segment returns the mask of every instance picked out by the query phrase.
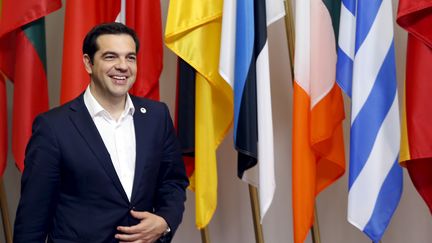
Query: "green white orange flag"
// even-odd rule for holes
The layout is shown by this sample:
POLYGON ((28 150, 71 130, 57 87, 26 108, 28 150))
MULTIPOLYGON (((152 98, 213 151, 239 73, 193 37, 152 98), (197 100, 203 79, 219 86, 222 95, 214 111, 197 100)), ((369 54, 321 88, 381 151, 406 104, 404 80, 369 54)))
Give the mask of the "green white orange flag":
POLYGON ((431 67, 432 59, 432 1, 410 0, 400 0, 398 9, 397 22, 403 28, 408 31, 408 37, 406 67, 405 96, 404 109, 402 120, 402 136, 400 160, 401 165, 407 167, 410 176, 416 188, 432 212, 432 125, 432 104, 430 101, 430 96, 432 88, 432 71, 431 67))
MULTIPOLYGON (((14 84, 13 114, 12 141, 12 150, 17 166, 21 172, 24 168, 24 159, 25 147, 31 134, 31 125, 36 115, 48 109, 48 95, 46 71, 45 35, 44 16, 60 8, 61 4, 61 0, 30 0, 24 1, 2 0, 1 5, 0 38, 0 70, 4 76, 14 84)), ((0 82, 0 92, 4 92, 4 80, 0 82)), ((1 123, 5 124, 6 114, 1 114, 1 123)), ((0 131, 1 140, 4 141, 4 132, 0 131)), ((0 106, 5 106, 5 101, 1 100, 0 106)), ((1 156, 0 159, 5 156, 5 152, 0 152, 1 156)), ((4 130, 3 124, 0 129, 4 130)), ((4 144, 0 149, 4 149, 4 144)), ((1 99, 6 98, 3 95, 1 99)), ((3 164, 1 168, 5 168, 3 164)))
POLYGON ((327 1, 297 0, 296 5, 296 30, 294 100, 293 135, 293 163, 292 167, 293 193, 294 243, 303 243, 314 221, 314 212, 315 198, 318 194, 342 175, 345 170, 345 161, 342 122, 344 118, 344 109, 341 91, 335 82, 336 68, 336 44, 340 6, 340 1, 327 1), (329 4, 329 2, 337 2, 337 4, 329 4))
POLYGON ((222 0, 190 0, 186 1, 176 0, 170 0, 165 35, 165 43, 171 50, 196 70, 195 119, 195 167, 191 182, 191 188, 195 191, 196 199, 196 224, 198 228, 203 228, 209 223, 215 211, 217 203, 217 177, 216 150, 232 124, 233 116, 233 97, 232 90, 228 83, 224 81, 218 72, 220 45, 222 6, 222 0))

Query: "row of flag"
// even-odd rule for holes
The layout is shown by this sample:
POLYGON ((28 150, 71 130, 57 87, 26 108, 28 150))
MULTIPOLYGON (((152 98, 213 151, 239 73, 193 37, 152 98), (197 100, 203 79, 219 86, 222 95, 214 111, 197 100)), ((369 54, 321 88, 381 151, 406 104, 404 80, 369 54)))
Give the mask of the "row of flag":
MULTIPOLYGON (((46 73, 46 61, 45 26, 44 17, 52 12, 61 8, 62 4, 60 0, 40 0, 22 1, 0 0, 0 73, 0 116, 1 122, 0 129, 0 174, 2 175, 6 166, 7 148, 7 131, 6 80, 10 80, 14 85, 12 141, 12 151, 17 167, 21 172, 24 168, 24 155, 25 147, 31 134, 31 124, 36 115, 48 109, 48 91, 46 73)), ((148 97, 154 99, 159 99, 159 78, 162 67, 162 33, 160 1, 121 0, 91 1, 78 0, 66 2, 66 8, 62 74, 61 93, 61 104, 65 103, 76 97, 83 92, 88 83, 88 75, 83 68, 82 59, 82 41, 85 35, 94 25, 105 22, 121 21, 135 29, 143 47, 139 54, 139 69, 143 71, 138 74, 136 82, 131 91, 134 95, 148 97)))
MULTIPOLYGON (((432 211, 432 148, 429 144, 432 137, 430 106, 427 101, 432 57, 432 2, 400 0, 397 21, 408 33, 406 80, 401 126, 399 122, 399 106, 396 75, 392 7, 392 0, 376 0, 368 3, 355 0, 300 0, 295 3, 296 41, 294 65, 293 154, 292 160, 294 241, 303 243, 313 223, 315 196, 345 173, 345 159, 342 123, 345 119, 342 92, 351 98, 351 113, 348 209, 348 220, 375 241, 380 240, 399 202, 402 191, 402 170, 397 161, 406 166, 415 186, 432 211)), ((232 126, 235 148, 238 153, 238 177, 259 188, 261 216, 263 218, 271 204, 275 189, 273 137, 267 26, 285 15, 283 0, 226 1, 218 0, 170 0, 165 33, 165 45, 178 56, 176 124, 184 155, 187 170, 196 199, 196 224, 198 228, 206 227, 214 214, 217 204, 217 148, 232 126)), ((7 130, 6 79, 14 84, 12 151, 18 168, 23 171, 24 149, 31 132, 31 122, 37 114, 48 109, 44 21, 45 16, 61 7, 61 0, 23 1, 0 0, 0 174, 4 172, 7 155, 7 130)), ((135 29, 140 39, 142 48, 138 56, 140 73, 131 92, 136 95, 159 100, 159 78, 162 67, 162 31, 160 1, 119 0, 93 1, 76 0, 66 2, 61 98, 62 104, 81 94, 88 82, 88 76, 83 69, 81 53, 82 38, 97 23, 119 21, 135 29)))

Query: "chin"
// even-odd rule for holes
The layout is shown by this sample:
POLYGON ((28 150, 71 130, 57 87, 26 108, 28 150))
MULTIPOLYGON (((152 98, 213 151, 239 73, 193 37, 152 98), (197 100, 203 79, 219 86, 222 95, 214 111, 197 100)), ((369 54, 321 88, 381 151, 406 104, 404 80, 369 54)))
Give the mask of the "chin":
POLYGON ((123 89, 120 90, 118 89, 114 90, 111 90, 110 92, 113 97, 121 97, 125 96, 128 92, 129 89, 125 89, 127 88, 123 89))
POLYGON ((122 97, 126 95, 127 95, 128 92, 126 91, 124 92, 116 92, 112 94, 116 97, 122 97))

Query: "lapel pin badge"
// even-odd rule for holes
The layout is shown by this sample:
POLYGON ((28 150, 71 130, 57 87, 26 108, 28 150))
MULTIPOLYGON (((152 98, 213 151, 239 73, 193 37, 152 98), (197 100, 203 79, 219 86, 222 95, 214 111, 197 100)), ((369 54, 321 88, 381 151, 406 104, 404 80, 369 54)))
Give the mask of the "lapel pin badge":
POLYGON ((145 113, 148 111, 143 107, 141 107, 140 110, 140 112, 144 114, 145 113))

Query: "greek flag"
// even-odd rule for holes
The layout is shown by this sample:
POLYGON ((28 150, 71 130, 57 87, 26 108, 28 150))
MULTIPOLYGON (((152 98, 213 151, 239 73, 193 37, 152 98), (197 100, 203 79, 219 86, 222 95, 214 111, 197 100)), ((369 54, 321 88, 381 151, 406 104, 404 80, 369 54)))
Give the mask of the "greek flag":
POLYGON ((337 81, 340 86, 352 99, 351 116, 351 127, 348 206, 348 221, 366 234, 375 242, 380 240, 399 202, 402 191, 402 170, 398 164, 398 160, 400 141, 400 126, 399 115, 393 34, 392 5, 391 0, 373 0, 369 1, 343 0, 341 10, 337 73, 337 81))

